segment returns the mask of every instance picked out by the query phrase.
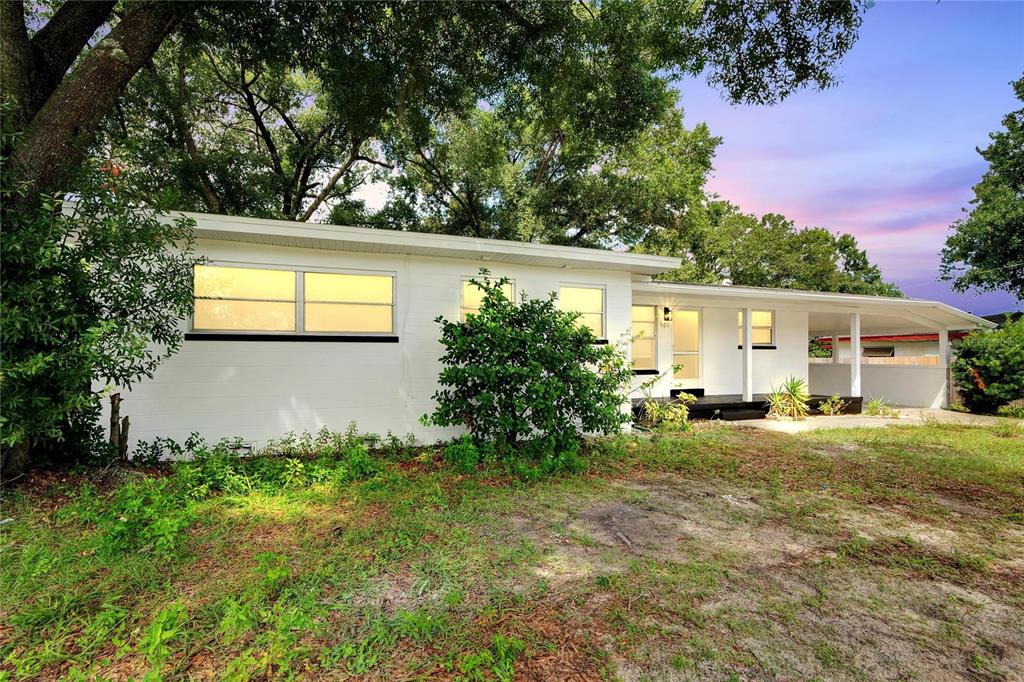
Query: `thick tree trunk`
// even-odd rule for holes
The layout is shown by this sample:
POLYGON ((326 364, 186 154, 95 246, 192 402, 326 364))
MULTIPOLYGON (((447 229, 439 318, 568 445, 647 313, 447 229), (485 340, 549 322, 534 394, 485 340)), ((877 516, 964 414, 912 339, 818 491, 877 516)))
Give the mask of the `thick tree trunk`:
POLYGON ((0 0, 0 85, 4 99, 12 98, 16 108, 4 114, 12 117, 12 122, 15 129, 19 129, 30 115, 29 101, 31 97, 32 52, 24 21, 24 9, 23 2, 0 0))
POLYGON ((27 469, 29 457, 29 443, 23 442, 11 447, 0 447, 0 485, 5 484, 22 475, 27 469))
POLYGON ((114 29, 85 55, 77 66, 64 78, 28 125, 24 135, 14 148, 10 162, 28 191, 24 196, 15 200, 16 205, 23 207, 37 203, 41 194, 61 191, 79 166, 99 124, 125 90, 129 81, 143 64, 149 60, 163 41, 187 13, 193 11, 193 3, 147 2, 131 4, 114 29))
POLYGON ((31 45, 33 61, 32 96, 28 104, 33 115, 51 95, 94 33, 110 16, 115 4, 115 0, 76 0, 65 2, 53 16, 31 39, 31 45))

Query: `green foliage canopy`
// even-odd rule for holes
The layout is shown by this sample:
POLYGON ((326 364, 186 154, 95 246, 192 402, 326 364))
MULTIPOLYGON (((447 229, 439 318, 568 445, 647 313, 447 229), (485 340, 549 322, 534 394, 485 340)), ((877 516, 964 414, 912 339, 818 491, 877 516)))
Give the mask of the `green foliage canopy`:
POLYGON ((736 206, 724 201, 711 201, 704 214, 683 225, 683 229, 658 233, 643 246, 645 250, 683 256, 682 269, 662 277, 667 279, 708 283, 730 282, 735 285, 788 288, 870 295, 902 296, 898 288, 882 279, 880 269, 869 261, 866 252, 859 248, 854 237, 846 233, 834 234, 822 227, 798 229, 793 222, 778 214, 767 214, 760 218, 740 211, 736 206))
MULTIPOLYGON (((971 288, 1007 291, 1024 300, 1024 107, 1006 115, 1003 120, 1004 129, 990 134, 991 144, 977 152, 989 163, 989 168, 975 188, 970 213, 952 225, 953 233, 948 237, 942 253, 942 277, 952 281, 955 290, 965 291, 971 288)), ((1024 102, 1024 77, 1012 84, 1018 100, 1024 102)))

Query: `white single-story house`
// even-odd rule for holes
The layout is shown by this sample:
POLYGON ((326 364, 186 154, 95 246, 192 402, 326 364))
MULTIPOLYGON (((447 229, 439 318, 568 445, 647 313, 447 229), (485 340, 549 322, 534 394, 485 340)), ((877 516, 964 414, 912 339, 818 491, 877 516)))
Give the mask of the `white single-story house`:
POLYGON ((895 405, 943 405, 948 391, 946 365, 923 367, 862 367, 859 351, 849 360, 816 365, 808 361, 808 339, 822 334, 852 336, 855 346, 862 334, 937 332, 943 358, 948 352, 948 331, 993 324, 939 302, 733 286, 712 286, 654 281, 652 277, 679 267, 677 258, 571 247, 215 215, 184 214, 195 220, 196 250, 208 259, 195 274, 195 314, 186 324, 184 347, 160 366, 154 377, 123 393, 122 414, 130 416, 132 443, 161 436, 182 439, 195 430, 209 440, 239 436, 256 444, 294 430, 343 429, 353 421, 361 431, 411 433, 425 443, 452 436, 455 431, 421 426, 420 417, 432 410, 441 350, 437 315, 453 319, 478 306, 478 291, 467 282, 483 267, 512 280, 511 293, 540 297, 555 291, 563 308, 579 311, 601 339, 622 344, 632 356, 638 382, 666 372, 653 388, 655 396, 669 396, 674 389, 751 401, 792 375, 808 379, 812 394, 886 397, 895 405))

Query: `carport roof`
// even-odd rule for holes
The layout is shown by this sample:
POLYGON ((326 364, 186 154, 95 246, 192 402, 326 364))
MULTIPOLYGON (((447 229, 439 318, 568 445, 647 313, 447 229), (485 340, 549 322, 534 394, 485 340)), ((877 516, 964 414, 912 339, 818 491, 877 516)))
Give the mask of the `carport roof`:
POLYGON ((809 312, 809 334, 814 335, 829 335, 836 332, 849 334, 850 314, 861 313, 861 334, 897 334, 919 332, 923 330, 956 330, 995 327, 994 323, 938 301, 805 291, 801 290, 649 281, 633 283, 634 299, 662 305, 704 305, 716 307, 742 307, 763 305, 778 309, 803 310, 809 312))

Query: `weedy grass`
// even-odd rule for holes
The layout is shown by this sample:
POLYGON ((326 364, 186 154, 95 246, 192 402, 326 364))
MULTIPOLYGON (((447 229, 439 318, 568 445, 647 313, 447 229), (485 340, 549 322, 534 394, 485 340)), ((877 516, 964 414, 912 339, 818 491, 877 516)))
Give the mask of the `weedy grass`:
POLYGON ((527 482, 465 453, 415 449, 403 439, 369 443, 356 434, 286 439, 275 457, 240 457, 228 451, 202 450, 194 461, 130 471, 115 481, 100 471, 43 472, 3 496, 5 524, 0 527, 0 678, 285 679, 334 675, 507 680, 520 676, 602 679, 623 675, 662 677, 678 672, 696 676, 873 677, 894 659, 901 671, 928 677, 938 662, 965 675, 1009 676, 1019 671, 1011 622, 1024 620, 1024 597, 1012 558, 1020 554, 1024 515, 1024 433, 1010 427, 894 426, 881 430, 837 430, 792 436, 706 424, 684 434, 607 438, 588 444, 585 470, 527 482), (923 620, 936 644, 881 652, 876 665, 844 634, 869 620, 890 641, 920 641, 923 620), (906 603, 918 604, 924 615, 904 616, 906 603), (859 521, 884 516, 892 527, 859 521))

